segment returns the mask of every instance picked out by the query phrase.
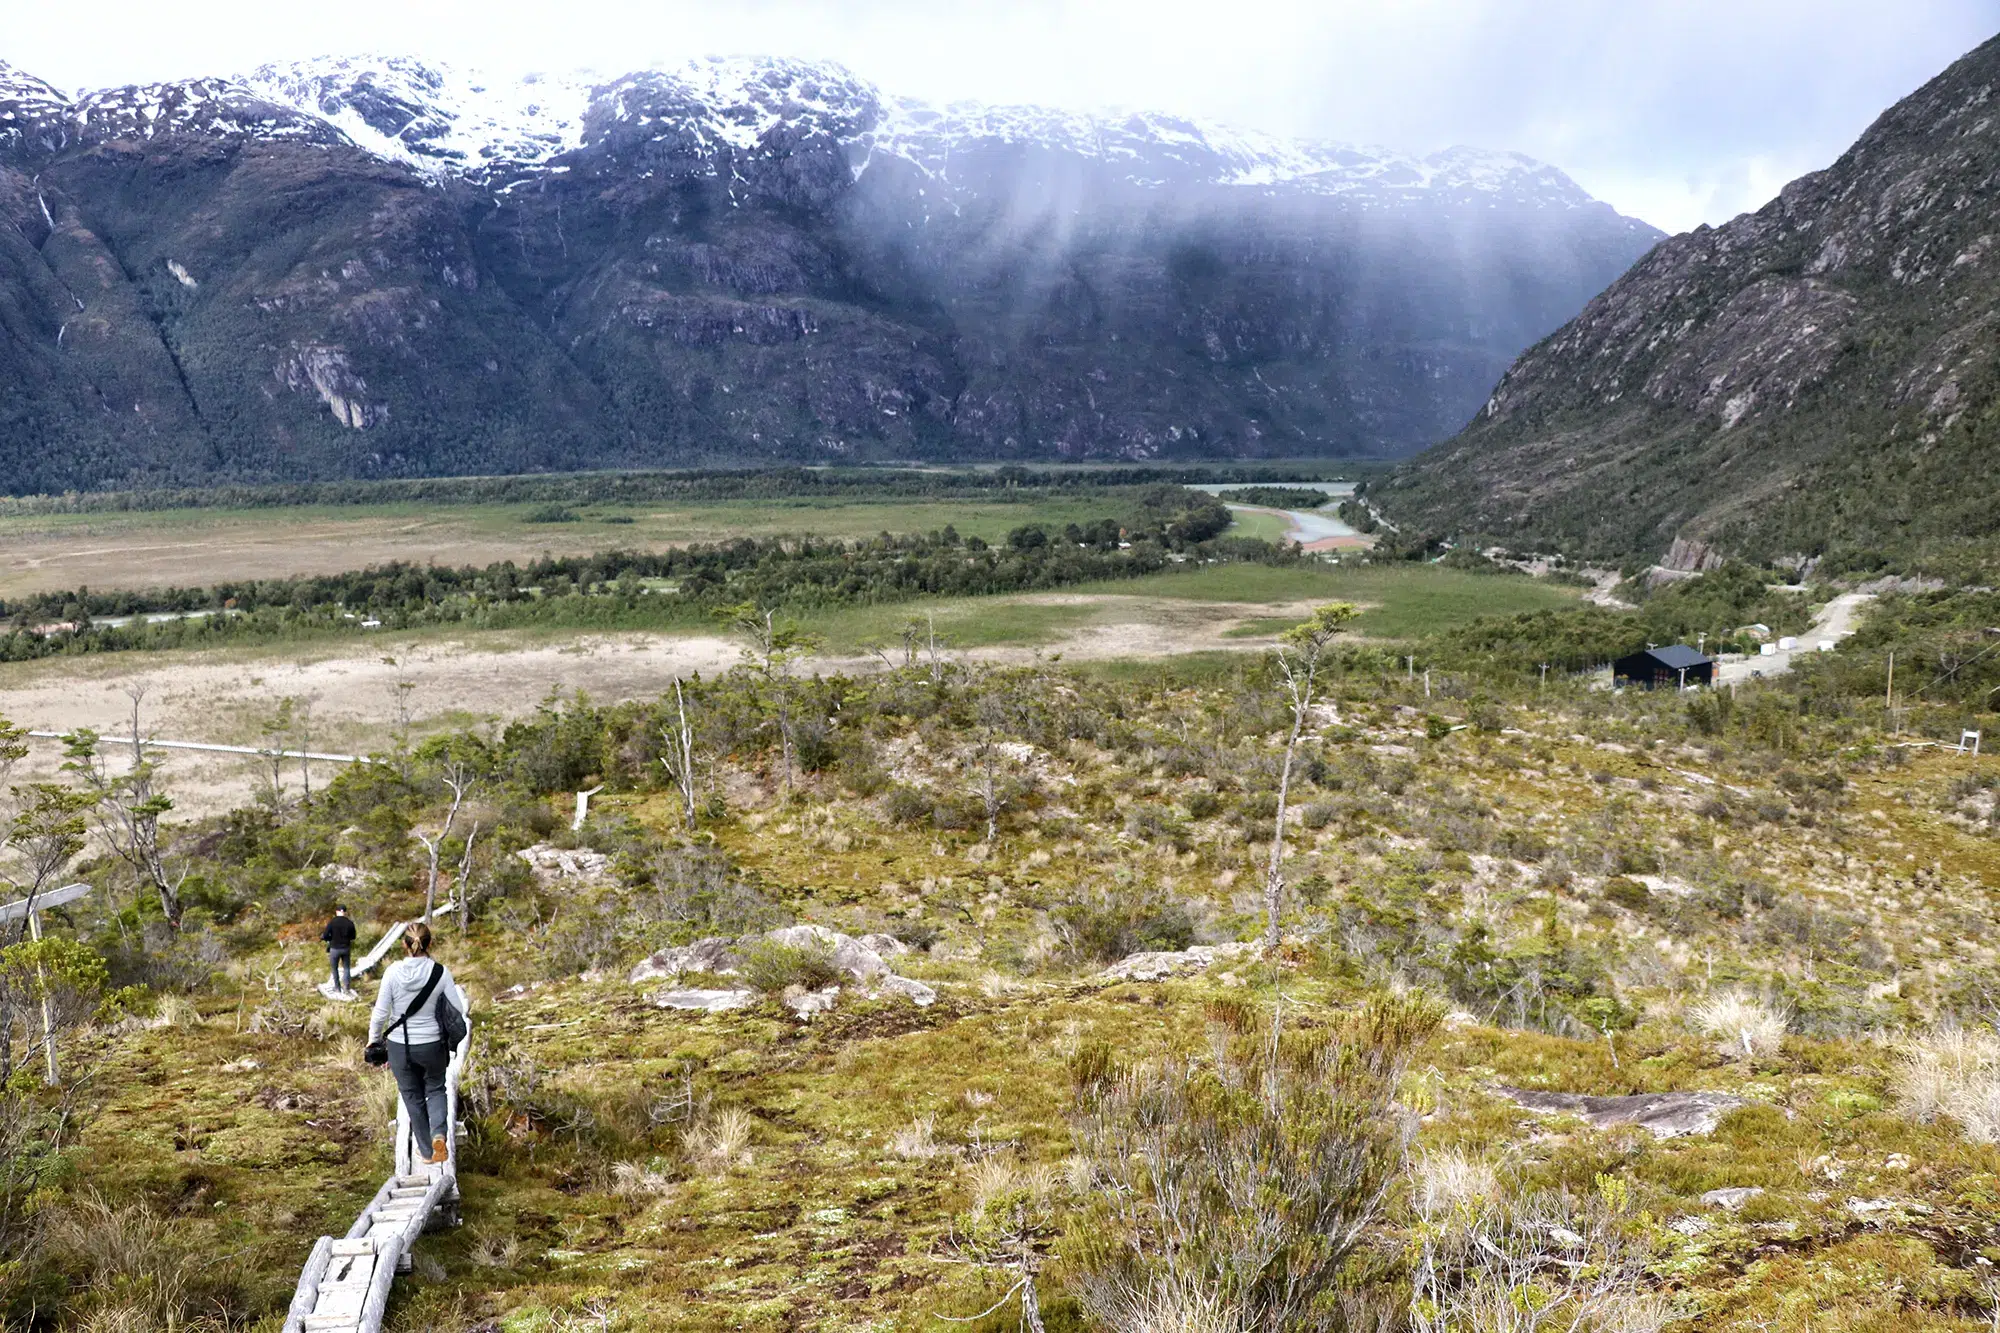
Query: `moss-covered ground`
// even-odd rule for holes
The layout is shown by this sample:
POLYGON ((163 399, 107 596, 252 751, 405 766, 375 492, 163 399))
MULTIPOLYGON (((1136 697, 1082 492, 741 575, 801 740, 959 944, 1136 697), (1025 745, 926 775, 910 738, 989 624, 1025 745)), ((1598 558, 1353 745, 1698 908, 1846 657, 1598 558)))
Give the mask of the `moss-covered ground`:
MULTIPOLYGON (((1686 1330, 1990 1329, 2000 1238, 2000 1150, 1958 1120, 1916 1114, 1893 1079, 1909 1034, 1943 1021, 1982 1022, 2000 985, 1993 802, 2000 760, 1897 746, 1858 720, 1805 717, 1784 695, 1747 693, 1719 722, 1666 695, 1424 693, 1398 674, 1337 676, 1310 729, 1289 796, 1286 943, 1276 955, 1160 982, 1107 982, 1098 973, 1124 951, 1255 937, 1284 720, 1269 676, 1240 660, 1205 671, 904 673, 812 687, 792 705, 823 728, 789 782, 747 676, 713 684, 696 705, 714 724, 698 830, 690 834, 649 742, 665 714, 550 713, 510 738, 480 808, 489 840, 469 934, 446 922, 439 949, 475 997, 478 1060, 467 1086, 463 1227, 427 1237, 391 1308, 394 1329, 930 1329, 987 1307, 1010 1283, 967 1239, 977 1200, 1038 1169, 1070 1207, 1072 1066, 1100 1044, 1128 1062, 1202 1046, 1218 1000, 1246 1001, 1310 1024, 1384 986, 1432 990, 1453 1015, 1404 1080, 1419 1154, 1455 1150, 1492 1163, 1510 1189, 1591 1193, 1621 1181, 1654 1290, 1686 1330), (753 917, 890 933, 919 946, 896 965, 938 990, 934 1006, 847 994, 832 1012, 802 1021, 774 1000, 716 1015, 661 1009, 624 974, 657 944, 726 931, 722 882, 753 917), (1521 1111, 1502 1087, 1597 1093, 1715 1090, 1745 1099, 1712 1133, 1665 1140, 1521 1111), (1701 1002, 1728 992, 1780 1013, 1788 1030, 1749 1058, 1699 1025, 1701 1002), (614 857, 603 879, 536 878, 510 852, 533 839, 596 847, 614 857), (610 781, 578 835, 556 819, 582 777, 610 781), (588 730, 597 747, 586 771, 531 768, 550 754, 588 730), (1702 1203, 1705 1191, 1761 1188, 1735 1211, 1702 1203), (985 773, 1003 791, 986 838, 985 773)), ((406 834, 441 817, 420 755, 408 787, 329 793, 318 811, 259 812, 211 829, 197 859, 213 890, 191 919, 207 978, 156 984, 135 1018, 81 1040, 91 1071, 76 1145, 46 1212, 62 1220, 15 1286, 74 1327, 143 1327, 139 1312, 273 1330, 313 1238, 342 1230, 388 1167, 385 1078, 359 1063, 364 1010, 317 997, 319 915, 337 891, 375 932, 421 903, 422 855, 406 834), (122 1249, 85 1235, 140 1235, 161 1219, 174 1241, 122 1249), (94 1232, 75 1220, 93 1199, 106 1211, 94 1232)), ((1081 1326, 1061 1287, 1066 1239, 1055 1235, 1043 1295, 1050 1327, 1081 1326)), ((68 924, 101 943, 144 925, 136 908, 68 924)), ((1392 1262, 1414 1224, 1398 1202, 1376 1242, 1392 1262)))

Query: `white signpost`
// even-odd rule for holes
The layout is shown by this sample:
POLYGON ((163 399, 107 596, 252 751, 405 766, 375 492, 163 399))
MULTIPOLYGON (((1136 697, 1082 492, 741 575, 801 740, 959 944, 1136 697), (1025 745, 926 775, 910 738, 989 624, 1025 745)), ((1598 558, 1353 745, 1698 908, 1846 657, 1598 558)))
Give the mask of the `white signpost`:
MULTIPOLYGON (((41 941, 40 912, 73 902, 87 895, 92 890, 90 885, 78 882, 59 887, 29 898, 0 905, 0 925, 26 918, 31 940, 41 941)), ((53 1009, 39 964, 37 970, 38 981, 43 983, 42 1011, 47 1083, 53 1086, 58 1080, 58 1068, 53 1032, 53 1009)))

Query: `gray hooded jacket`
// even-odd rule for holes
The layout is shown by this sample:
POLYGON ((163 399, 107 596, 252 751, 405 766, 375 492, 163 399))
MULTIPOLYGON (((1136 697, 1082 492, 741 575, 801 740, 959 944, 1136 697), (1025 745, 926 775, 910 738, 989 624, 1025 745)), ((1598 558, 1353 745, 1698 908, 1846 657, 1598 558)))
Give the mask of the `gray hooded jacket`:
MULTIPOLYGON (((371 1016, 369 1038, 372 1042, 382 1037, 385 1030, 408 1009, 428 979, 434 966, 444 966, 425 956, 401 958, 386 969, 371 1016)), ((387 1037, 389 1041, 414 1045, 438 1042, 443 1038, 436 1017, 439 1000, 447 996, 456 1001, 455 981, 446 968, 441 978, 421 1009, 387 1037)))

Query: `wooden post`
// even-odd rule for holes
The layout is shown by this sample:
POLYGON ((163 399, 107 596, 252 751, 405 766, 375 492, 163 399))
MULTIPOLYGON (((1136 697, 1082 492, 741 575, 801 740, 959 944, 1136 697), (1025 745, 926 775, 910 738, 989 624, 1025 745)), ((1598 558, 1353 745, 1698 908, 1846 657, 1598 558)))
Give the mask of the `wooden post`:
POLYGON ((1887 682, 1885 689, 1885 709, 1894 735, 1895 724, 1893 698, 1894 653, 1893 649, 1888 653, 1887 682))
MULTIPOLYGON (((53 1033, 53 1010, 44 969, 38 959, 36 967, 37 983, 42 992, 41 1001, 41 1013, 44 1029, 44 1039, 46 1066, 45 1080, 47 1085, 54 1086, 59 1082, 57 1059, 53 1033)), ((38 912, 31 908, 27 914, 31 939, 39 943, 42 938, 38 912)))

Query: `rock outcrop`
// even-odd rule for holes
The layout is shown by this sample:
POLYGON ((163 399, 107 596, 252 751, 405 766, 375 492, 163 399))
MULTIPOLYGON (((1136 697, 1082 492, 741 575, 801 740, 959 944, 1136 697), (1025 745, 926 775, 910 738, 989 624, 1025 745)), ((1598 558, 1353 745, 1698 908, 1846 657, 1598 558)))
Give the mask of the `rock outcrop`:
MULTIPOLYGON (((661 1007, 714 1011, 742 1007, 763 998, 755 989, 676 989, 672 984, 689 975, 740 976, 746 952, 761 944, 824 952, 834 969, 851 980, 853 990, 867 998, 899 996, 922 1008, 936 1002, 936 990, 922 981, 894 974, 885 958, 909 953, 908 947, 889 935, 873 934, 857 938, 818 925, 801 924, 738 939, 713 937, 657 951, 632 969, 627 980, 636 985, 659 981, 670 983, 649 997, 661 1007)), ((803 1019, 832 1008, 845 987, 838 984, 811 991, 791 986, 778 997, 785 1006, 803 1019)))
POLYGON ((1575 1116, 1600 1129, 1626 1125, 1641 1127, 1661 1139, 1712 1132, 1725 1114, 1748 1104, 1743 1098, 1716 1092, 1680 1092, 1630 1095, 1597 1096, 1502 1087, 1499 1092, 1525 1109, 1542 1114, 1575 1116))
POLYGON ((1130 955, 1097 974, 1097 980, 1107 982, 1130 981, 1156 981, 1169 976, 1205 970, 1219 963, 1226 964, 1252 960, 1261 955, 1261 946, 1247 943, 1227 943, 1218 945, 1194 946, 1186 950, 1145 952, 1130 955))

